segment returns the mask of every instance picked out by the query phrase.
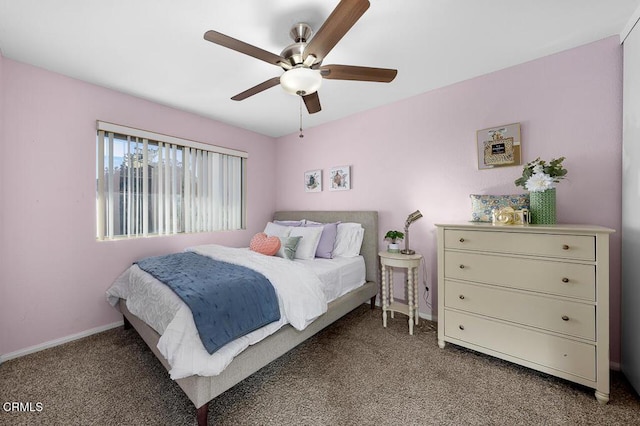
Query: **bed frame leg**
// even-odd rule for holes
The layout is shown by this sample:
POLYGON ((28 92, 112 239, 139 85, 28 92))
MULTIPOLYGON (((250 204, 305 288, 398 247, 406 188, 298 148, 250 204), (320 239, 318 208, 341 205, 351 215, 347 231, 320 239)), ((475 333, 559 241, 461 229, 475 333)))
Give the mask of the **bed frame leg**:
POLYGON ((373 296, 370 300, 371 308, 372 310, 376 308, 375 307, 376 296, 373 296))
POLYGON ((123 315, 124 325, 124 330, 128 330, 132 328, 132 326, 128 319, 124 316, 123 315))
POLYGON ((199 408, 197 408, 197 416, 196 414, 198 426, 207 426, 208 418, 208 410, 209 404, 207 403, 205 404, 199 408))

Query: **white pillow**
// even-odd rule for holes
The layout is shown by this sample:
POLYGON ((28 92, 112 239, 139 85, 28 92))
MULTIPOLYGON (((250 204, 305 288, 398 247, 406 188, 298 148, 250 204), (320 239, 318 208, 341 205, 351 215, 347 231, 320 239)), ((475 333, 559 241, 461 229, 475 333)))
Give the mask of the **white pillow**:
POLYGON ((302 237, 297 247, 295 254, 295 259, 314 259, 323 229, 323 227, 293 227, 290 232, 290 237, 300 236, 302 237))
POLYGON ((289 226, 285 226, 273 223, 274 222, 268 222, 263 232, 269 236, 275 236, 284 238, 289 236, 292 228, 294 227, 289 226))
POLYGON ((359 256, 364 236, 364 228, 358 223, 340 223, 337 227, 337 234, 333 252, 333 257, 355 257, 359 256))

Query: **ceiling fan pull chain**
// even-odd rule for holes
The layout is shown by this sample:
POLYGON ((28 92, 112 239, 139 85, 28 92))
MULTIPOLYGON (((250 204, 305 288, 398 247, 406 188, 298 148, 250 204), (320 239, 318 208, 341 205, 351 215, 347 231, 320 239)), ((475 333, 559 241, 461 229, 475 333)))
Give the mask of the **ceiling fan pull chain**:
POLYGON ((299 138, 303 138, 304 136, 302 132, 303 131, 302 124, 302 106, 303 100, 302 96, 299 96, 300 100, 300 113, 299 117, 300 121, 300 125, 299 132, 300 130, 299 138))

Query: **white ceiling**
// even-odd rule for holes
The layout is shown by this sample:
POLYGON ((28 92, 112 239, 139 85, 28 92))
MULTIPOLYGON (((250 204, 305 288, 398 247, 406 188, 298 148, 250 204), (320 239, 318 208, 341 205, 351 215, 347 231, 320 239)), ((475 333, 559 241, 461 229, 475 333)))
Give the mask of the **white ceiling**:
MULTIPOLYGON (((203 33, 212 29, 277 54, 290 43, 289 30, 296 22, 307 22, 316 31, 337 5, 337 0, 0 0, 0 50, 4 57, 36 66, 274 137, 296 132, 299 126, 299 99, 276 87, 239 102, 230 100, 231 96, 282 73, 280 68, 203 40, 203 33)), ((325 79, 319 93, 323 111, 313 115, 303 114, 304 126, 308 128, 474 77, 620 33, 640 4, 639 0, 371 0, 371 7, 327 56, 323 64, 344 64, 398 69, 398 77, 390 84, 325 79)))

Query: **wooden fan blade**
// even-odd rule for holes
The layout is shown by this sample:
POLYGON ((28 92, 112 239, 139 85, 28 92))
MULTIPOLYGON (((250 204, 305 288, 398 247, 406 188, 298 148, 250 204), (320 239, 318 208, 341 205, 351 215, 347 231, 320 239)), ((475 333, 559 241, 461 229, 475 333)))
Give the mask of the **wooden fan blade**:
POLYGON ((322 77, 327 79, 350 80, 380 82, 389 82, 393 81, 397 74, 397 70, 393 69, 379 68, 365 67, 345 65, 325 65, 325 66, 320 67, 322 77))
POLYGON ((303 97, 304 102, 309 114, 313 114, 318 112, 321 111, 321 107, 318 92, 317 92, 312 93, 312 94, 304 96, 303 97))
POLYGON ((369 0, 341 0, 341 1, 314 36, 306 47, 303 54, 305 60, 309 55, 313 55, 317 58, 317 62, 321 61, 335 46, 359 19, 370 6, 369 0))
POLYGON ((208 30, 204 35, 204 39, 211 42, 247 55, 269 63, 275 65, 279 65, 280 62, 286 62, 285 58, 249 44, 212 30, 208 30))
POLYGON ((247 98, 279 84, 280 84, 280 77, 274 77, 247 90, 234 96, 230 99, 237 101, 243 100, 247 98))

